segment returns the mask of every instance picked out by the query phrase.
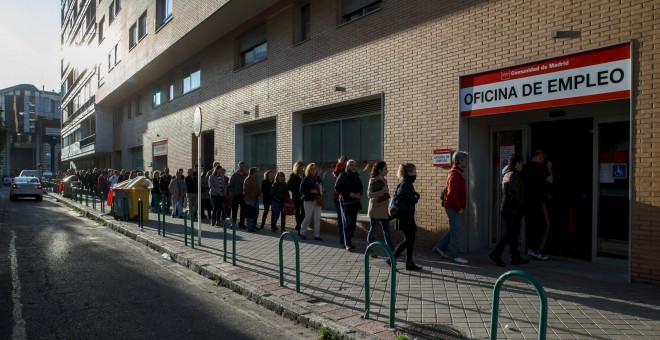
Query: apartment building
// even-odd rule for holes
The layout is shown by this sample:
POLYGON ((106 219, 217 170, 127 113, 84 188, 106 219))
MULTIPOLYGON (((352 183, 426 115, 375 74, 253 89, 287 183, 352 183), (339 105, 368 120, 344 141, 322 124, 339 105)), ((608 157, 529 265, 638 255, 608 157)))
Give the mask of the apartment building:
MULTIPOLYGON (((337 0, 319 1, 271 0, 180 1, 176 0, 122 1, 62 1, 63 160, 73 167, 107 167, 133 169, 192 168, 198 160, 197 138, 193 132, 194 109, 202 109, 201 165, 208 169, 215 160, 231 171, 239 160, 262 169, 277 169, 289 174, 293 161, 314 162, 320 165, 324 188, 332 189, 331 169, 340 154, 358 161, 365 184, 373 161, 384 159, 393 171, 404 161, 417 164, 418 177, 415 186, 421 196, 416 213, 419 247, 432 247, 449 225, 439 199, 448 171, 447 157, 456 149, 470 152, 470 166, 465 175, 468 185, 468 206, 464 214, 461 248, 464 252, 492 248, 504 229, 499 211, 501 170, 508 155, 517 151, 528 161, 535 150, 544 149, 555 166, 550 215, 552 225, 545 248, 550 255, 627 267, 630 281, 660 282, 660 267, 655 260, 660 254, 660 191, 655 185, 658 135, 654 104, 658 85, 656 16, 658 5, 656 1, 529 1, 522 6, 518 1, 337 0)), ((331 190, 327 190, 324 209, 332 223, 331 190)), ((391 170, 390 183, 398 181, 391 170)))
POLYGON ((59 171, 60 135, 60 94, 54 91, 46 91, 30 84, 21 84, 0 90, 0 117, 7 128, 5 149, 0 151, 3 155, 3 163, 0 169, 0 177, 14 177, 19 175, 22 170, 29 169, 55 173, 59 171))

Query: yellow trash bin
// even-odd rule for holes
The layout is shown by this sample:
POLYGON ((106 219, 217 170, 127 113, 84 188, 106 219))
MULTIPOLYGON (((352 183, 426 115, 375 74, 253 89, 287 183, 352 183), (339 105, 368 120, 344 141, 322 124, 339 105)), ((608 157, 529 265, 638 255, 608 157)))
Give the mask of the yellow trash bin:
POLYGON ((125 185, 123 190, 127 198, 128 218, 137 220, 138 216, 138 203, 140 199, 142 200, 143 216, 143 220, 146 221, 149 219, 149 208, 150 206, 149 201, 151 189, 153 186, 150 180, 143 176, 138 176, 125 185))

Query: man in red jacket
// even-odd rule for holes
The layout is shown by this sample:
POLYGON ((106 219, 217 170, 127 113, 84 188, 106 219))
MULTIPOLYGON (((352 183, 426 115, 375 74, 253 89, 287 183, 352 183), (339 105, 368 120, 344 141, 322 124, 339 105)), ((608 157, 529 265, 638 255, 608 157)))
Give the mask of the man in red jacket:
POLYGON ((434 252, 446 259, 450 259, 454 262, 461 264, 467 264, 469 260, 459 257, 459 247, 462 216, 467 202, 466 183, 463 173, 468 166, 468 156, 467 152, 461 151, 457 151, 452 158, 453 165, 448 174, 444 202, 444 207, 449 219, 450 226, 448 231, 444 235, 436 247, 434 247, 434 252), (449 255, 446 252, 448 245, 451 245, 451 251, 449 255))

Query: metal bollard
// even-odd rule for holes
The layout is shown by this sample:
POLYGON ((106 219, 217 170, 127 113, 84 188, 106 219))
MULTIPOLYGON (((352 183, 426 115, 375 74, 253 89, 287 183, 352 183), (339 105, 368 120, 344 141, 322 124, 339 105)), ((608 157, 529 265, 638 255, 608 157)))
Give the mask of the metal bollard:
POLYGON ((184 245, 187 246, 188 244, 188 236, 187 231, 188 233, 188 228, 187 223, 189 215, 189 211, 186 211, 184 214, 184 225, 183 223, 184 229, 184 245))
POLYGON ((122 205, 124 216, 124 221, 128 221, 128 209, 127 196, 125 195, 122 200, 123 206, 122 205))
POLYGON ((140 228, 142 232, 144 227, 143 214, 143 202, 141 198, 139 199, 138 200, 138 224, 140 227, 140 228))
POLYGON ((96 201, 98 197, 98 194, 95 189, 94 191, 94 195, 92 197, 92 206, 93 210, 96 210, 96 201))
POLYGON ((496 282, 493 289, 493 303, 491 315, 490 339, 497 339, 497 328, 499 308, 499 292, 504 282, 511 276, 519 276, 524 278, 536 289, 540 302, 539 330, 538 339, 541 340, 546 340, 547 322, 547 314, 548 310, 547 303, 547 299, 545 291, 538 281, 528 273, 520 270, 511 270, 501 275, 496 282))
POLYGON ((91 189, 87 188, 85 190, 84 188, 85 196, 85 204, 88 208, 89 206, 89 190, 91 189))
POLYGON ((195 232, 193 223, 191 221, 191 239, 190 237, 191 241, 191 248, 195 249, 194 236, 194 232, 195 232))
POLYGON ((231 218, 227 218, 223 223, 223 228, 224 250, 224 262, 227 262, 227 224, 231 225, 232 231, 232 265, 236 266, 236 230, 235 225, 233 221, 231 218))
POLYGON ((299 248, 299 244, 297 239, 292 232, 287 231, 282 233, 279 239, 279 272, 280 286, 284 288, 283 257, 283 241, 285 236, 289 235, 294 242, 295 247, 296 283, 296 292, 300 293, 300 263, 299 248))
POLYGON ((164 203, 161 203, 162 221, 162 236, 165 237, 165 220, 166 212, 164 208, 164 203))
POLYGON ((388 246, 381 242, 373 242, 367 246, 365 253, 364 265, 365 269, 365 310, 364 319, 369 319, 370 297, 369 267, 371 249, 379 246, 387 251, 390 263, 390 286, 391 290, 390 295, 390 304, 389 327, 394 329, 396 292, 396 265, 395 258, 392 251, 388 246))

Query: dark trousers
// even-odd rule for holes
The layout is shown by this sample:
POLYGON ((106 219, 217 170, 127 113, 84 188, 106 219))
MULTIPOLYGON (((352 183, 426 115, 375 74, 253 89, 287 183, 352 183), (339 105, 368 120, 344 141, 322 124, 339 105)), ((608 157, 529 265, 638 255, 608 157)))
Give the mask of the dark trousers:
POLYGON ((170 210, 171 204, 171 199, 172 197, 170 192, 168 191, 161 191, 161 197, 163 201, 165 208, 165 212, 167 212, 170 210))
POLYGON ((267 217, 271 206, 272 200, 268 200, 264 199, 263 204, 264 207, 262 217, 261 225, 261 229, 263 229, 266 222, 267 217))
MULTIPOLYGON (((233 194, 231 216, 235 224, 237 224, 236 223, 238 219, 239 205, 241 208, 245 205, 244 199, 244 195, 242 194, 233 194)), ((245 217, 241 212, 240 220, 238 224, 239 227, 244 227, 245 221, 245 217)))
POLYGON ((493 251, 494 254, 501 256, 506 246, 508 245, 510 249, 511 258, 514 259, 521 258, 518 249, 518 240, 520 235, 521 223, 522 216, 520 214, 516 214, 504 212, 502 212, 502 216, 505 223, 507 227, 507 230, 501 238, 493 251))
POLYGON ((526 239, 528 248, 535 252, 540 252, 545 249, 545 244, 550 227, 550 223, 547 206, 545 202, 540 203, 534 203, 529 205, 526 212, 526 239))
POLYGON ((404 235, 404 240, 397 245, 394 251, 394 258, 398 257, 405 249, 406 252, 406 262, 413 262, 413 254, 414 246, 416 235, 416 226, 413 213, 399 212, 398 217, 399 226, 404 235))
POLYGON ((212 215, 212 211, 213 207, 212 202, 210 199, 203 198, 202 201, 202 207, 201 211, 203 216, 205 211, 206 211, 208 218, 211 219, 212 215))
POLYGON ((303 204, 303 200, 301 199, 293 199, 295 209, 295 213, 296 223, 295 230, 300 230, 303 219, 304 221, 305 214, 303 204))
POLYGON ((352 246, 352 238, 354 235, 355 230, 358 211, 356 208, 357 204, 353 204, 345 205, 341 204, 342 216, 342 221, 344 233, 344 245, 347 247, 352 246))
POLYGON ((334 204, 336 209, 337 217, 337 221, 338 231, 340 239, 340 244, 344 244, 344 236, 343 219, 341 209, 341 205, 339 201, 334 201, 334 204))

